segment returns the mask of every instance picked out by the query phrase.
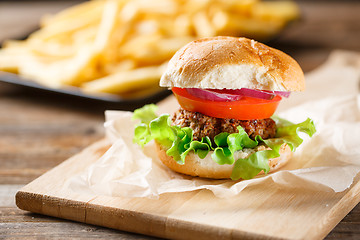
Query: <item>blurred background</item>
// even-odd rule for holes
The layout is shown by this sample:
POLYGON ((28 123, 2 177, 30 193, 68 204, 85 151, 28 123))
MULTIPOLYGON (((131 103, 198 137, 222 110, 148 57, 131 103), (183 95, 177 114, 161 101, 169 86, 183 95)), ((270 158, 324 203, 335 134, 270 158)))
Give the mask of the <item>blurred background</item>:
MULTIPOLYGON (((145 239, 141 236, 27 213, 16 208, 13 197, 18 189, 104 136, 104 109, 133 109, 149 102, 156 102, 168 95, 169 91, 158 88, 158 81, 167 62, 177 49, 192 40, 202 37, 221 35, 244 36, 256 39, 289 54, 299 62, 305 73, 309 73, 325 62, 331 52, 338 49, 360 52, 360 1, 340 0, 261 1, 256 0, 137 0, 45 1, 0 1, 0 93, 0 221, 5 222, 1 236, 12 238, 16 236, 30 237, 39 236, 65 238, 122 238, 145 239)), ((331 233, 326 239, 359 239, 359 205, 331 233)))
POLYGON ((3 48, 0 52, 0 70, 16 74, 0 77, 10 82, 40 88, 45 88, 70 95, 78 95, 107 102, 111 108, 133 109, 146 102, 158 101, 169 93, 158 87, 158 81, 168 61, 177 50, 191 40, 219 35, 242 36, 252 38, 284 51, 296 59, 306 73, 322 64, 333 49, 360 50, 359 1, 293 1, 227 0, 199 0, 195 1, 179 0, 162 0, 104 1, 100 0, 86 1, 0 1, 0 40, 3 48), (17 40, 29 37, 25 42, 17 40), (25 79, 32 81, 21 81, 25 79))
MULTIPOLYGON (((299 18, 292 24, 286 28, 273 43, 282 44, 290 54, 293 52, 305 51, 304 56, 307 52, 310 45, 319 55, 317 59, 307 59, 301 64, 305 71, 311 70, 312 63, 321 61, 326 57, 322 50, 336 48, 360 50, 360 30, 359 15, 360 1, 356 0, 298 0, 294 1, 299 8, 300 12, 299 18)), ((54 14, 62 10, 86 1, 74 0, 56 1, 52 0, 34 1, 6 1, 0 0, 0 23, 1 21, 0 43, 7 39, 16 39, 24 37, 39 27, 40 22, 44 15, 54 14)))

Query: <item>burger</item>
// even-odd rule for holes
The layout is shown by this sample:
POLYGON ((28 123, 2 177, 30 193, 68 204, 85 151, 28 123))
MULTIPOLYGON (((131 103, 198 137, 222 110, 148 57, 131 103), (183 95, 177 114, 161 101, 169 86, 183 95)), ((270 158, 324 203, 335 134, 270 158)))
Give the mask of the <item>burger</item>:
POLYGON ((150 141, 155 140, 159 158, 168 167, 174 171, 188 175, 207 178, 222 179, 250 179, 260 174, 266 174, 279 168, 289 161, 294 150, 303 142, 298 133, 303 132, 311 136, 315 133, 315 126, 311 119, 295 124, 283 119, 273 116, 276 109, 282 99, 289 96, 292 91, 302 91, 305 87, 304 75, 298 63, 292 58, 283 52, 247 38, 223 37, 212 37, 198 40, 191 42, 179 50, 171 59, 160 81, 160 86, 171 88, 181 107, 171 116, 167 114, 156 116, 156 105, 148 105, 134 111, 133 118, 141 121, 135 128, 134 141, 142 146, 150 141))

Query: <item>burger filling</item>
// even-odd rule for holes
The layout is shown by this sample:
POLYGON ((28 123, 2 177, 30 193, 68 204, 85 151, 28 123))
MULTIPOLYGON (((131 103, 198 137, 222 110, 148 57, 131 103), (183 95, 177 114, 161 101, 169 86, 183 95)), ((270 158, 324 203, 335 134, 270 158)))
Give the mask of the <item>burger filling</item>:
POLYGON ((208 116, 197 112, 193 112, 180 108, 174 115, 172 118, 173 125, 177 125, 181 127, 190 127, 193 131, 193 140, 201 141, 202 138, 207 136, 213 141, 215 136, 222 132, 233 133, 238 133, 237 127, 240 126, 244 129, 250 138, 254 140, 255 136, 259 135, 263 139, 267 139, 275 137, 276 133, 276 125, 275 121, 269 118, 264 119, 246 120, 240 120, 225 118, 217 118, 208 116))
POLYGON ((276 158, 280 156, 281 147, 286 143, 293 152, 303 141, 297 132, 302 132, 312 136, 316 130, 314 124, 310 118, 301 123, 295 124, 280 118, 273 117, 274 121, 268 118, 260 120, 237 120, 229 118, 222 118, 210 117, 206 115, 181 109, 172 118, 167 114, 163 114, 159 116, 155 113, 157 106, 152 104, 143 107, 134 111, 133 118, 141 121, 135 126, 134 137, 134 142, 142 146, 153 140, 165 149, 167 155, 173 158, 175 162, 181 165, 185 164, 185 157, 191 152, 203 159, 209 154, 214 161, 220 165, 228 164, 233 166, 231 178, 235 180, 240 179, 250 179, 256 176, 259 172, 263 171, 266 173, 270 172, 269 159, 276 158), (243 158, 236 154, 240 151, 250 151, 254 153, 243 158), (267 148, 260 149, 261 145, 267 148))

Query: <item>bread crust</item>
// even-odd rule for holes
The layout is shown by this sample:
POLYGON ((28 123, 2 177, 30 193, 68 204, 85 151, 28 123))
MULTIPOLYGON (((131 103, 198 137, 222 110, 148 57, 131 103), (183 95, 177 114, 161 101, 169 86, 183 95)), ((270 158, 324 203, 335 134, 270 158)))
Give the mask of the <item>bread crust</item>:
MULTIPOLYGON (((211 157, 211 151, 205 159, 200 159, 195 153, 191 152, 186 156, 185 160, 185 164, 182 165, 177 163, 172 157, 166 154, 166 150, 161 145, 156 142, 156 147, 158 155, 163 164, 170 168, 172 170, 176 172, 188 175, 207 178, 218 179, 230 179, 233 167, 233 165, 226 164, 222 165, 217 164, 211 157)), ((280 157, 271 159, 269 159, 270 172, 277 170, 288 162, 292 155, 291 149, 288 145, 284 144, 280 150, 280 157)), ((258 150, 259 151, 269 149, 263 146, 259 146, 255 151, 250 151, 249 153, 242 153, 242 157, 246 157, 258 150)), ((262 170, 258 175, 265 174, 262 170)))
POLYGON ((160 81, 160 86, 167 87, 195 88, 212 89, 234 89, 247 88, 263 90, 280 91, 302 91, 305 87, 304 75, 298 63, 292 58, 283 52, 260 43, 246 38, 224 37, 219 37, 205 38, 191 42, 179 50, 170 61, 167 68, 160 81))

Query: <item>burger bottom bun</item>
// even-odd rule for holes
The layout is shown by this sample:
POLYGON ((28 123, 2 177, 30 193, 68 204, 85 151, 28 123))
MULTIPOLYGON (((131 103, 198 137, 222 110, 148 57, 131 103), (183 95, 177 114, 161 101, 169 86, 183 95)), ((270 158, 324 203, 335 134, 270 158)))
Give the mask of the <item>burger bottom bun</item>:
MULTIPOLYGON (((179 164, 170 156, 166 155, 166 150, 160 144, 156 143, 157 152, 160 159, 163 163, 165 165, 174 171, 180 173, 193 176, 216 179, 229 179, 232 173, 233 165, 226 164, 222 165, 217 164, 211 157, 209 153, 204 159, 200 159, 195 153, 191 152, 186 156, 184 165, 179 164)), ((288 162, 292 155, 291 149, 288 145, 284 144, 280 150, 280 157, 269 159, 270 172, 277 170, 288 162)), ((258 151, 269 149, 264 146, 259 146, 254 149, 247 149, 244 151, 239 151, 234 154, 235 159, 245 158, 254 153, 258 151)), ((262 170, 258 175, 265 174, 262 170)))

